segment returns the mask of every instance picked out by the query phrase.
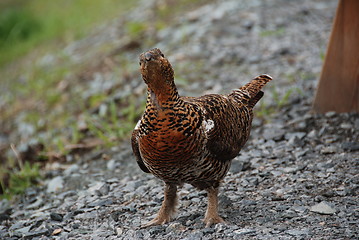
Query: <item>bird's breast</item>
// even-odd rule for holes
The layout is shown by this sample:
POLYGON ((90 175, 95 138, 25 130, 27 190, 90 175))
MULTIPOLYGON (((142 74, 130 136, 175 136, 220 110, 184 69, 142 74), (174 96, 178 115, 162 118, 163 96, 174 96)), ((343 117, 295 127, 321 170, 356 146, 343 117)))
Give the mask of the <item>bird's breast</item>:
POLYGON ((179 132, 177 128, 173 128, 172 125, 164 125, 164 124, 160 127, 158 127, 156 131, 152 131, 147 134, 139 139, 139 145, 142 157, 146 163, 146 161, 150 164, 154 162, 162 162, 166 161, 169 162, 178 161, 183 163, 191 160, 198 157, 197 155, 202 152, 201 146, 204 146, 203 142, 201 138, 201 134, 196 132, 190 135, 185 134, 181 127, 179 127, 181 131, 179 132))

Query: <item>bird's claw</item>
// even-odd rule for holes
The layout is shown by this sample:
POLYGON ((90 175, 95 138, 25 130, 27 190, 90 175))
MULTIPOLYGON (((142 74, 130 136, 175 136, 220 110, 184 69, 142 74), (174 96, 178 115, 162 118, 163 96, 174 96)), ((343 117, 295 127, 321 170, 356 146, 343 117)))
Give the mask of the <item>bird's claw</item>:
POLYGON ((147 223, 141 226, 141 228, 144 228, 152 226, 161 225, 169 222, 170 220, 169 218, 163 217, 157 217, 159 216, 155 217, 154 219, 147 223))
POLYGON ((203 220, 203 221, 206 225, 206 229, 207 228, 214 224, 221 223, 226 223, 221 217, 217 215, 218 216, 208 217, 206 216, 203 220))

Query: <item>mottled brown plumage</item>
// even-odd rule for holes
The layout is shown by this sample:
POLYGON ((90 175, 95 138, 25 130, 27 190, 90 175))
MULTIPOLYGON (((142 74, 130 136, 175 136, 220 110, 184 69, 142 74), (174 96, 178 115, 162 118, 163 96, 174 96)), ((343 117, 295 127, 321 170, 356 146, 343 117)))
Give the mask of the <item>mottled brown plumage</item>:
POLYGON ((237 155, 248 139, 253 115, 252 109, 263 95, 261 88, 272 78, 267 75, 258 76, 249 83, 227 95, 212 94, 194 98, 179 96, 174 81, 174 73, 170 63, 164 56, 159 49, 154 49, 140 55, 140 65, 142 77, 148 87, 148 94, 145 112, 132 134, 132 147, 139 166, 145 172, 153 174, 165 182, 165 197, 157 217, 144 226, 162 224, 168 222, 175 212, 177 187, 187 182, 200 189, 205 189, 208 194, 208 205, 204 220, 206 226, 224 221, 218 214, 218 189, 220 183, 227 173, 233 158, 237 155))

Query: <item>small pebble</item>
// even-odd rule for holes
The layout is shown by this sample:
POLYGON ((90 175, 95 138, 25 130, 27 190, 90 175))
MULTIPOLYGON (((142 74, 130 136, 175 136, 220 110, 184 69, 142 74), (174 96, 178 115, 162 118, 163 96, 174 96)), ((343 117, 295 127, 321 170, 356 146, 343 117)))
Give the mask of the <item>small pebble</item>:
POLYGON ((51 213, 50 214, 51 221, 52 220, 61 222, 63 219, 63 215, 62 214, 58 214, 58 213, 53 212, 51 213))
POLYGON ((321 214, 327 215, 331 215, 335 213, 336 211, 335 209, 330 206, 326 203, 324 202, 320 202, 320 203, 315 205, 310 208, 310 211, 321 214))
POLYGON ((51 180, 48 182, 47 187, 47 192, 50 193, 55 192, 61 190, 64 186, 64 181, 62 177, 61 176, 57 176, 55 177, 51 180))

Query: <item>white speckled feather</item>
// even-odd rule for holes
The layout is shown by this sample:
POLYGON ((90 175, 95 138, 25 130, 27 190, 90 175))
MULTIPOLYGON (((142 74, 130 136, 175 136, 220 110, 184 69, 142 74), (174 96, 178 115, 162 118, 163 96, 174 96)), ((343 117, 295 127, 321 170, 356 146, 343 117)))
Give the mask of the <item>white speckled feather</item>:
POLYGON ((208 120, 204 120, 203 123, 203 124, 205 128, 205 132, 207 133, 212 129, 214 128, 214 121, 210 119, 206 119, 208 120))

